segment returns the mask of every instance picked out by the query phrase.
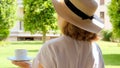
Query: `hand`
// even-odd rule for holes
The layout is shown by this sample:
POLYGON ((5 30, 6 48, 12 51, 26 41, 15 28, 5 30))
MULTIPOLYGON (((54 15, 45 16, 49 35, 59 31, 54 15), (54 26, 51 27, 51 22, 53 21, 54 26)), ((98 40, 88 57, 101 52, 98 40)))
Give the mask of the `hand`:
POLYGON ((30 68, 31 65, 29 61, 13 61, 11 62, 17 66, 18 66, 22 68, 30 68))

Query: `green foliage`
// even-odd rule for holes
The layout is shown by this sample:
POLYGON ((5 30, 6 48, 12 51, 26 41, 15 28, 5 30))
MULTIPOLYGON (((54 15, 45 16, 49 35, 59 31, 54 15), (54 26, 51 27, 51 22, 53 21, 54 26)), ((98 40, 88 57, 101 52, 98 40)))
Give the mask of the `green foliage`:
POLYGON ((16 0, 0 0, 0 41, 6 38, 7 38, 8 34, 9 36, 9 31, 12 26, 13 26, 15 22, 16 12, 16 0))
POLYGON ((113 35, 117 37, 118 38, 120 38, 120 0, 111 0, 111 1, 108 6, 108 13, 110 17, 110 20, 113 26, 113 35))
POLYGON ((53 1, 50 0, 24 0, 24 12, 25 10, 24 19, 24 25, 25 31, 30 31, 32 33, 40 32, 43 33, 43 38, 44 36, 43 41, 45 40, 46 33, 50 30, 56 30, 57 28, 55 21, 56 21, 55 15, 55 11, 53 6, 51 2, 53 1))
POLYGON ((24 12, 25 10, 24 19, 24 26, 26 31, 29 31, 33 33, 40 32, 45 32, 45 33, 49 30, 53 29, 57 29, 56 28, 55 20, 56 21, 54 14, 55 14, 55 11, 51 2, 51 0, 24 0, 24 12))
POLYGON ((103 30, 102 32, 102 36, 103 36, 102 40, 107 41, 111 41, 112 37, 112 31, 107 30, 103 30))
POLYGON ((7 29, 1 29, 3 30, 0 29, 1 30, 0 33, 0 41, 4 40, 5 39, 9 36, 9 30, 7 29))

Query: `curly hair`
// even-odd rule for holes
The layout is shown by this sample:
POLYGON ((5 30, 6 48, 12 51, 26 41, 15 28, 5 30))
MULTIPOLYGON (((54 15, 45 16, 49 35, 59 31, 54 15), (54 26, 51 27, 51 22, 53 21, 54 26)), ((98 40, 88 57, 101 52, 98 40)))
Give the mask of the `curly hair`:
POLYGON ((84 41, 91 41, 96 39, 97 38, 97 34, 93 33, 87 31, 77 27, 73 25, 68 22, 65 21, 63 24, 65 26, 62 26, 61 30, 63 34, 77 40, 84 41))

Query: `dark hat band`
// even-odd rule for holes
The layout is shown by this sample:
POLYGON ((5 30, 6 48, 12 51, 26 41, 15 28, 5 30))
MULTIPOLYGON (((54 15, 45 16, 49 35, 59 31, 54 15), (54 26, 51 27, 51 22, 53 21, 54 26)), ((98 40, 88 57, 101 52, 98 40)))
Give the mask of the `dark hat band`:
POLYGON ((94 17, 93 16, 89 16, 74 6, 70 1, 71 0, 64 0, 65 3, 70 10, 80 17, 84 20, 84 19, 88 19, 92 20, 94 17))

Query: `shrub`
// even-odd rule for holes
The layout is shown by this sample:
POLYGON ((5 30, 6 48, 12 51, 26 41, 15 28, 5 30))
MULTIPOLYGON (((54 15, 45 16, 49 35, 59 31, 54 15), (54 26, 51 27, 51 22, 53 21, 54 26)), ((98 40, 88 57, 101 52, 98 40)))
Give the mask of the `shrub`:
POLYGON ((16 21, 16 11, 17 7, 16 9, 17 0, 0 0, 0 41, 1 41, 7 38, 9 34, 9 30, 12 28, 16 21))
POLYGON ((9 36, 9 30, 7 29, 0 29, 0 41, 1 41, 5 39, 9 36))
POLYGON ((102 40, 107 41, 111 41, 112 37, 112 31, 108 30, 103 30, 102 32, 102 36, 103 36, 102 40))

